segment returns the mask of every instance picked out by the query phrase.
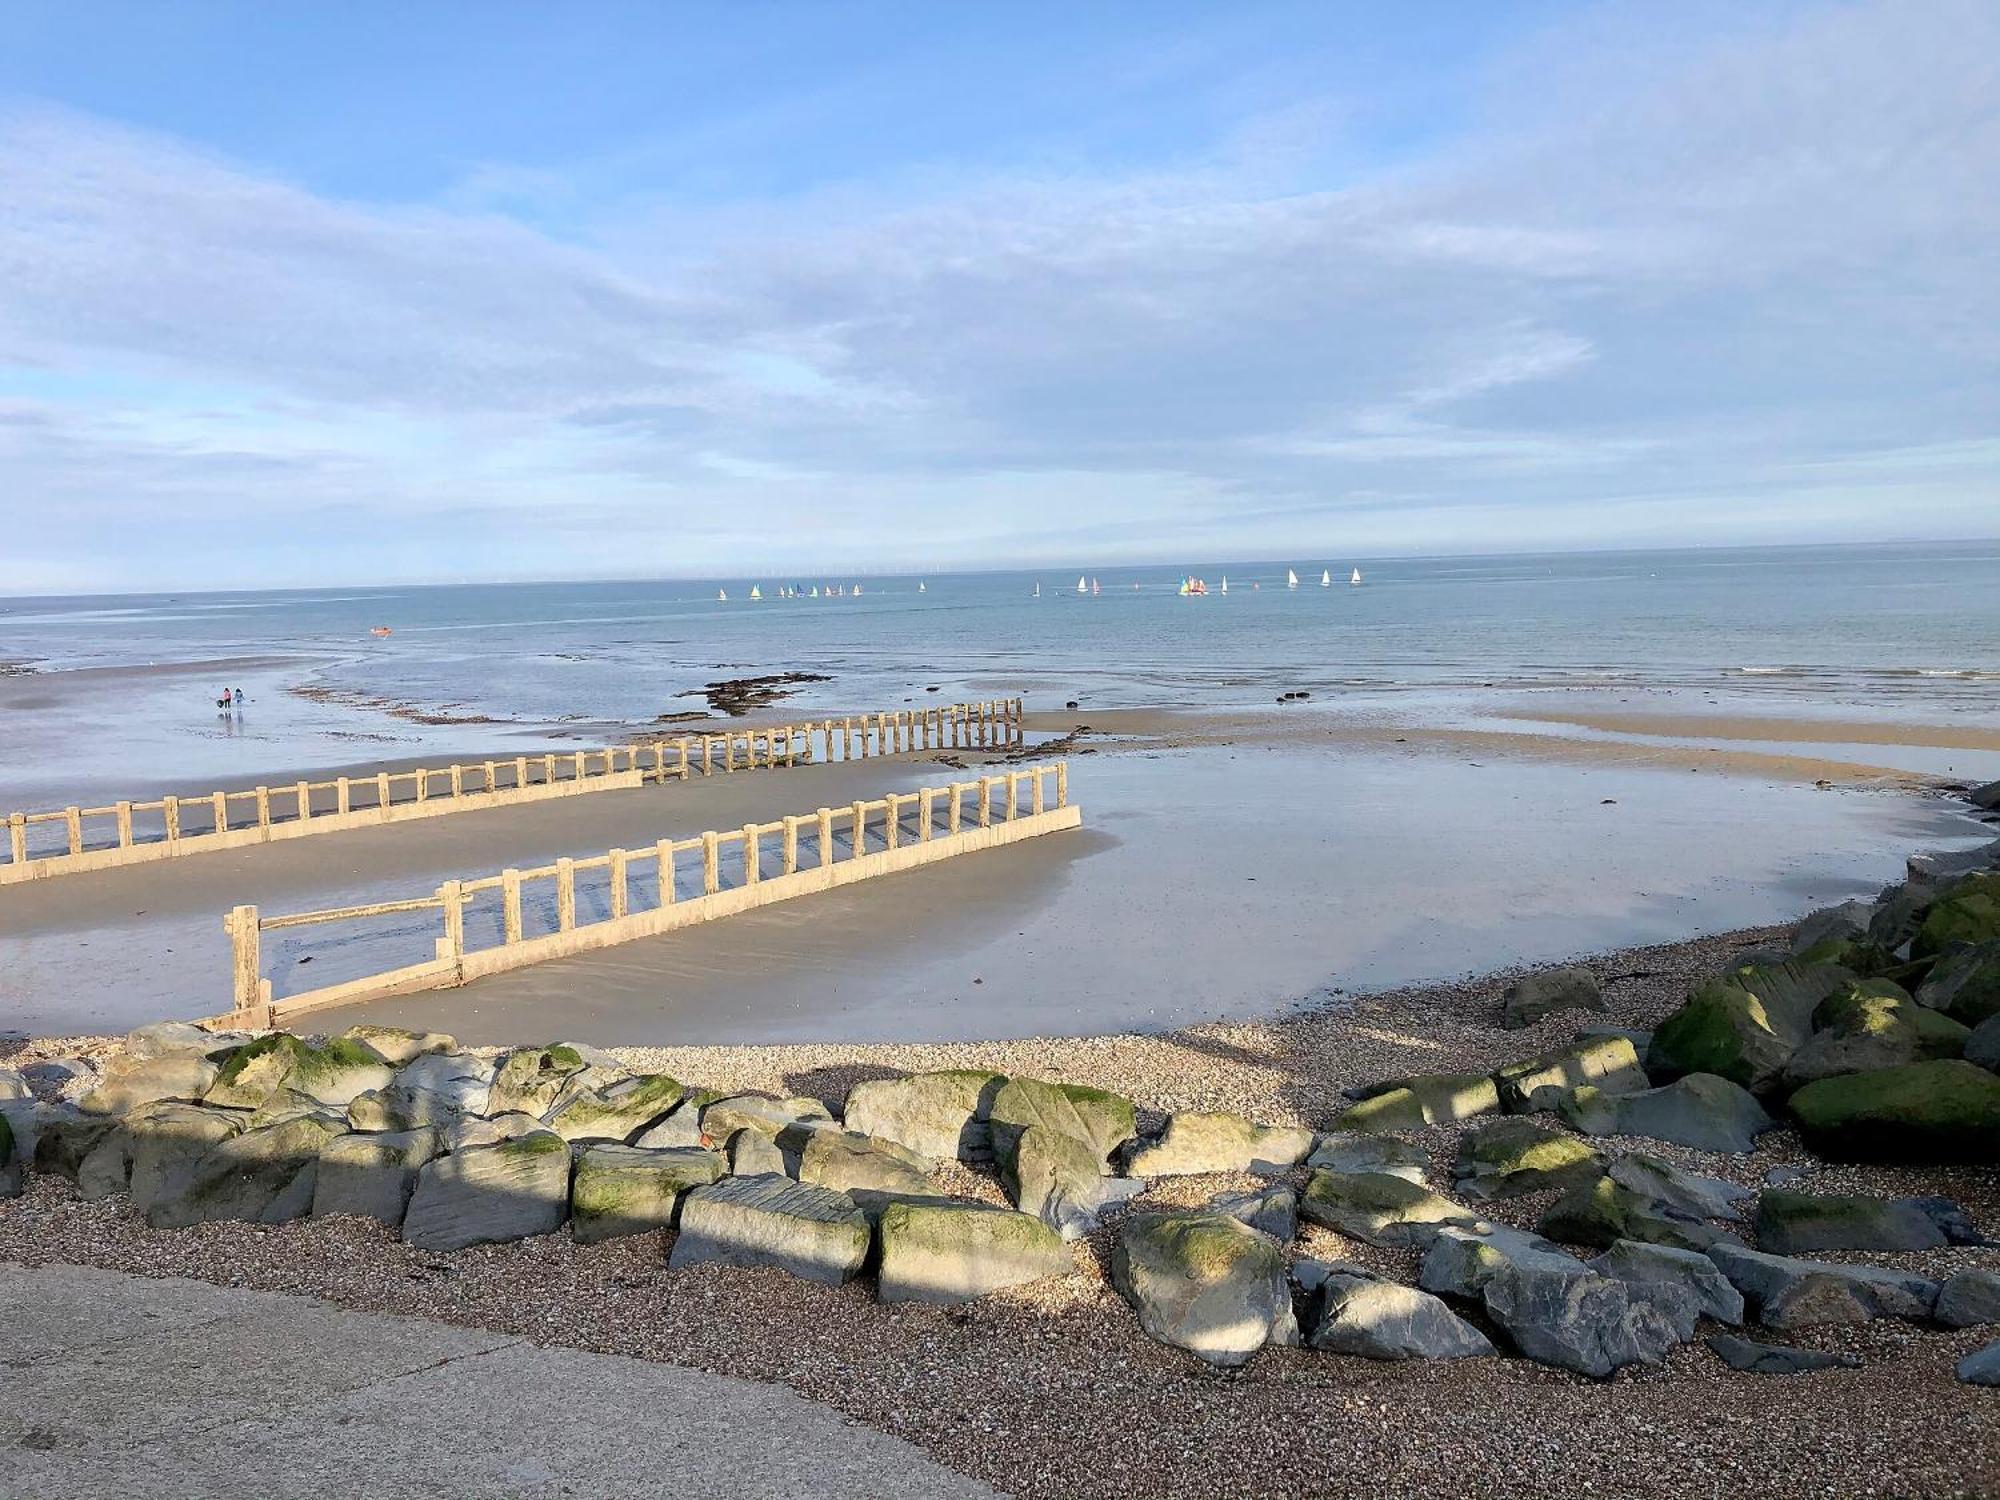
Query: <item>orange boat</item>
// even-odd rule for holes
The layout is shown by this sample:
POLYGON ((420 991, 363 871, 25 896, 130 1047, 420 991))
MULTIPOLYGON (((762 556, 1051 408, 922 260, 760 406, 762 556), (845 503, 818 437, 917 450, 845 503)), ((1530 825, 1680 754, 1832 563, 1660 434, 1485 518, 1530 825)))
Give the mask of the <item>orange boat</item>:
POLYGON ((378 637, 385 637, 392 634, 391 628, 386 626, 376 626, 371 629, 370 634, 378 637))

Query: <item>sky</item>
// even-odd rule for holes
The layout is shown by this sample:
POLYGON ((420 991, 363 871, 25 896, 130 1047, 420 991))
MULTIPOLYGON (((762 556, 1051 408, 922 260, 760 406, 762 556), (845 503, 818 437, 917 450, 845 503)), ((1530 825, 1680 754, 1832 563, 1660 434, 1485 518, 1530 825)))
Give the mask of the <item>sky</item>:
POLYGON ((0 591, 22 593, 543 578, 685 576, 2000 536, 2000 7, 1986 0, 1861 3, 1492 4, 872 3, 317 5, 0 0, 0 591))

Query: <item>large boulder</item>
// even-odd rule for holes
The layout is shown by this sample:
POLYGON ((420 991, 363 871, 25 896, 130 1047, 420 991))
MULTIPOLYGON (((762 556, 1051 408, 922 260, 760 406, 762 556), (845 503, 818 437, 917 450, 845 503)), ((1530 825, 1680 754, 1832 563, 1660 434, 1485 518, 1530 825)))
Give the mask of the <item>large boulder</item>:
MULTIPOLYGON (((29 1112, 35 1132, 32 1161, 35 1171, 77 1181, 83 1162, 119 1126, 116 1117, 105 1114, 87 1114, 70 1105, 43 1105, 29 1112)), ((10 1120, 19 1130, 20 1118, 10 1113, 10 1120)))
POLYGON ((838 1286, 860 1272, 872 1239, 867 1219, 847 1194, 774 1176, 731 1177, 690 1191, 681 1203, 679 1231, 669 1257, 670 1270, 701 1264, 776 1267, 804 1279, 838 1286))
POLYGON ((682 1101, 664 1116, 630 1138, 629 1144, 647 1148, 692 1148, 705 1146, 701 1123, 702 1110, 723 1096, 705 1090, 693 1090, 683 1097, 682 1101))
POLYGON ((1962 1209, 1950 1200, 1936 1197, 1891 1199, 1857 1195, 1812 1195, 1767 1188, 1759 1200, 1755 1224, 1759 1249, 1785 1255, 1834 1250, 1875 1251, 1922 1251, 1954 1244, 1975 1244, 1981 1242, 1962 1209))
POLYGON ((1877 906, 1876 902, 1855 900, 1812 912, 1793 928, 1790 950, 1794 958, 1802 958, 1829 943, 1856 943, 1865 939, 1877 906))
POLYGON ((1967 1269, 1954 1272, 1942 1283, 1934 1310, 1935 1320, 1949 1328, 1961 1328, 2000 1323, 2000 1270, 1967 1269))
POLYGON ((1944 888, 1927 909, 1910 944, 1915 958, 1937 957, 1962 944, 1978 944, 2000 941, 2000 872, 1970 875, 1944 888))
POLYGON ((1560 1189, 1593 1179, 1604 1169, 1602 1154, 1575 1136, 1547 1128, 1526 1117, 1512 1116, 1483 1123, 1462 1136, 1453 1170, 1460 1195, 1477 1200, 1504 1198, 1553 1189, 1560 1189))
POLYGON ((345 1127, 338 1117, 305 1115, 225 1137, 205 1153, 182 1175, 153 1192, 145 1217, 154 1228, 183 1228, 197 1223, 232 1220, 280 1224, 307 1215, 314 1199, 318 1152, 345 1127))
POLYGON ((978 1163, 992 1159, 992 1144, 988 1118, 992 1101, 1006 1080, 1002 1074, 984 1070, 966 1069, 920 1073, 901 1078, 868 1080, 854 1085, 848 1092, 842 1116, 849 1129, 897 1143, 927 1158, 978 1163))
POLYGON ((1004 1169, 1023 1133, 1032 1125, 1064 1135, 1085 1145, 1101 1165, 1109 1162, 1114 1152, 1136 1136, 1136 1110, 1131 1100, 1103 1090, 1081 1085, 1011 1077, 995 1092, 989 1112, 995 1156, 1004 1169))
POLYGON ((1724 1179, 1695 1174, 1649 1154, 1629 1151, 1614 1161, 1606 1172, 1615 1182, 1685 1216, 1698 1219, 1742 1219, 1741 1203, 1754 1196, 1752 1190, 1724 1179))
POLYGON ((1900 1065, 1914 1061, 1961 1056, 1970 1030, 1942 1013, 1920 1005, 1891 980, 1860 980, 1832 994, 1814 1012, 1812 1036, 1788 1059, 1783 1071, 1783 1083, 1792 1089, 1821 1078, 1900 1065))
POLYGON ((1382 1360, 1421 1358, 1453 1359, 1488 1356, 1496 1352, 1488 1339, 1434 1295, 1391 1281, 1334 1272, 1321 1280, 1311 1302, 1309 1346, 1328 1352, 1382 1360))
POLYGON ((1582 1038, 1505 1067, 1493 1074, 1501 1105, 1510 1115, 1554 1110, 1576 1088, 1588 1086, 1610 1095, 1644 1090, 1650 1085, 1631 1040, 1621 1035, 1601 1034, 1582 1038))
POLYGON ((930 1192, 930 1163, 914 1151, 895 1142, 852 1131, 825 1129, 809 1132, 798 1155, 797 1176, 800 1181, 842 1191, 868 1190, 896 1194, 926 1194, 930 1192))
POLYGON ((1422 1074, 1387 1080, 1372 1086, 1361 1100, 1348 1109, 1334 1122, 1337 1130, 1382 1134, 1421 1130, 1431 1126, 1450 1124, 1495 1112, 1501 1104, 1493 1079, 1483 1074, 1422 1074))
POLYGON ((1964 1060, 2000 1074, 2000 1013, 1983 1020, 1970 1034, 1964 1047, 1964 1060))
POLYGON ((1607 1095, 1594 1088, 1579 1088, 1563 1101, 1561 1112, 1566 1122, 1584 1134, 1595 1136, 1636 1136, 1665 1141, 1707 1151, 1742 1154, 1752 1151, 1757 1136, 1776 1127, 1775 1123, 1752 1095, 1734 1083, 1712 1074, 1690 1074, 1671 1084, 1633 1094, 1607 1095))
POLYGON ((1379 1173, 1400 1177, 1417 1184, 1424 1183, 1431 1164, 1429 1153, 1415 1144, 1394 1137, 1362 1134, 1334 1134, 1321 1136, 1305 1163, 1311 1168, 1325 1168, 1342 1174, 1379 1173))
POLYGON ((96 1086, 77 1101, 77 1108, 88 1114, 122 1114, 138 1106, 161 1100, 195 1101, 201 1099, 218 1078, 219 1066, 198 1052, 176 1052, 141 1058, 123 1057, 107 1069, 96 1086))
POLYGON ((820 1100, 804 1097, 778 1098, 768 1095, 745 1093, 718 1098, 703 1106, 700 1121, 705 1144, 723 1144, 740 1130, 752 1130, 775 1140, 783 1133, 798 1128, 814 1128, 831 1124, 831 1114, 820 1100))
POLYGON ((733 1131, 721 1145, 721 1153, 731 1176, 787 1176, 785 1158, 775 1139, 756 1129, 747 1127, 733 1131))
POLYGON ((132 1059, 143 1059, 176 1054, 192 1054, 219 1063, 232 1051, 253 1039, 251 1033, 234 1031, 217 1031, 194 1023, 170 1020, 146 1024, 127 1034, 122 1056, 132 1059))
POLYGON ((1985 1387, 2000 1387, 2000 1339, 1962 1359, 1955 1367, 1956 1378, 1965 1383, 1985 1387))
POLYGON ((1728 1334, 1713 1334, 1706 1340, 1707 1345, 1729 1368, 1746 1373, 1774 1375, 1799 1374, 1828 1369, 1859 1367, 1862 1362, 1859 1356, 1847 1353, 1829 1353, 1754 1341, 1728 1334))
POLYGON ((1945 1160, 2000 1161, 2000 1077, 1964 1060, 1938 1060, 1818 1080, 1792 1093, 1788 1106, 1806 1143, 1822 1155, 1847 1160, 1941 1161, 1945 1160))
POLYGON ((1663 1245, 1622 1239, 1587 1263, 1593 1272, 1628 1282, 1672 1286, 1690 1294, 1700 1314, 1735 1326, 1743 1322, 1744 1298, 1704 1253, 1663 1245))
POLYGON ((1038 1216, 1067 1240, 1079 1239, 1095 1230, 1104 1211, 1145 1191, 1145 1179, 1106 1177, 1102 1161, 1089 1145, 1059 1131, 1031 1126, 1022 1131, 1002 1160, 1001 1182, 1019 1210, 1038 1216))
POLYGON ((1314 1132, 1301 1127, 1264 1126, 1228 1112, 1184 1112, 1169 1116, 1160 1139, 1133 1149, 1126 1162, 1129 1175, 1141 1177, 1231 1172, 1277 1173, 1296 1164, 1313 1149, 1314 1132))
POLYGON ((25 1164, 17 1148, 12 1129, 7 1116, 0 1113, 0 1199, 20 1196, 23 1189, 25 1164))
POLYGON ((1579 964, 1528 975, 1508 986, 1503 995, 1503 1026, 1507 1029, 1521 1029, 1535 1024, 1550 1015, 1571 1010, 1602 1011, 1606 1010, 1598 980, 1591 970, 1579 964))
POLYGON ((1500 1224, 1488 1224, 1477 1229, 1449 1226, 1440 1229, 1423 1257, 1418 1278, 1422 1288, 1441 1295, 1469 1299, 1479 1299, 1490 1279, 1508 1266, 1562 1275, 1584 1275, 1589 1268, 1580 1260, 1544 1238, 1500 1224))
POLYGON ((716 1182, 722 1174, 722 1160, 715 1152, 699 1148, 648 1149, 618 1144, 599 1144, 585 1148, 576 1160, 571 1191, 572 1234, 577 1243, 591 1243, 673 1226, 686 1193, 716 1182))
POLYGON ((133 1209, 143 1217, 150 1217, 154 1204, 184 1194, 197 1166, 218 1145, 241 1132, 248 1122, 241 1113, 174 1101, 160 1101, 136 1109, 122 1119, 121 1128, 127 1142, 128 1187, 133 1209))
POLYGON ((592 1058, 585 1048, 567 1042, 537 1048, 517 1048, 502 1056, 491 1086, 486 1113, 497 1114, 518 1111, 541 1117, 571 1090, 611 1082, 623 1070, 592 1058))
POLYGON ((619 1079, 594 1088, 588 1086, 569 1095, 548 1117, 549 1128, 568 1141, 627 1141, 667 1115, 686 1092, 679 1081, 666 1074, 645 1074, 619 1079))
POLYGON ((1784 1329, 1821 1324, 1861 1323, 1883 1315, 1918 1320, 1930 1318, 1940 1290, 1937 1284, 1914 1274, 1879 1267, 1838 1264, 1773 1255, 1718 1241, 1706 1254, 1743 1295, 1753 1315, 1769 1327, 1784 1329))
POLYGON ((1188 1350, 1212 1366, 1241 1366, 1267 1343, 1295 1344, 1298 1337, 1283 1253, 1274 1240, 1223 1214, 1136 1214, 1121 1223, 1112 1251, 1112 1284, 1137 1311, 1142 1330, 1153 1339, 1188 1350))
POLYGON ((1206 1211, 1227 1214, 1270 1236, 1287 1245, 1296 1238, 1298 1230, 1298 1192, 1289 1186, 1279 1182, 1253 1189, 1219 1194, 1206 1205, 1206 1211))
POLYGON ((1537 1228, 1541 1234, 1556 1241, 1602 1249, 1624 1240, 1701 1251, 1721 1237, 1721 1232, 1697 1219, 1688 1218, 1624 1186, 1607 1175, 1572 1187, 1545 1212, 1537 1228))
POLYGON ((1311 1222, 1380 1246, 1427 1245, 1444 1224, 1472 1226, 1481 1222, 1473 1212, 1403 1178, 1382 1174, 1342 1174, 1323 1169, 1314 1171, 1300 1200, 1300 1215, 1311 1222))
POLYGON ((408 1243, 426 1250, 454 1250, 481 1243, 506 1242, 554 1232, 567 1219, 571 1157, 568 1145, 555 1133, 539 1128, 530 1133, 485 1145, 470 1146, 424 1164, 403 1221, 402 1237, 408 1243))
POLYGON ((1683 1289, 1669 1285, 1631 1282, 1586 1271, 1581 1275, 1507 1265, 1490 1278, 1482 1291, 1487 1313, 1526 1357, 1592 1377, 1603 1378, 1630 1364, 1663 1362, 1668 1349, 1691 1338, 1697 1314, 1693 1297, 1683 1289))
POLYGON ((1988 941, 1939 955, 1912 996, 1922 1006, 1943 1012, 1965 1025, 1976 1027, 2000 1015, 2000 941, 1988 941))
POLYGON ((882 1208, 878 1225, 880 1252, 878 1299, 884 1302, 913 1301, 948 1303, 975 1299, 997 1290, 1065 1274, 1073 1269, 1070 1253, 1057 1232, 1035 1216, 980 1205, 896 1202, 882 1208))
POLYGON ((341 1034, 345 1038, 362 1043, 393 1066, 401 1068, 423 1056, 455 1053, 458 1048, 457 1039, 447 1034, 363 1023, 352 1026, 341 1034))
POLYGON ((396 1071, 374 1050, 351 1038, 335 1038, 315 1046, 287 1032, 271 1032, 231 1052, 203 1096, 204 1102, 218 1107, 257 1109, 285 1089, 324 1104, 346 1108, 357 1095, 389 1086, 396 1071))
POLYGON ((1788 963, 1748 966, 1700 985, 1688 1001, 1655 1028, 1646 1059, 1647 1072, 1656 1078, 1671 1080, 1692 1074, 1716 1074, 1756 1093, 1778 1087, 1785 1064, 1810 1035, 1813 1011, 1829 994, 1855 981, 1854 973, 1837 965, 1788 963))
POLYGON ((393 1227, 401 1226, 421 1168, 438 1154, 436 1133, 428 1128, 405 1131, 374 1133, 351 1132, 330 1138, 320 1150, 312 1211, 315 1216, 346 1214, 369 1217, 393 1227))

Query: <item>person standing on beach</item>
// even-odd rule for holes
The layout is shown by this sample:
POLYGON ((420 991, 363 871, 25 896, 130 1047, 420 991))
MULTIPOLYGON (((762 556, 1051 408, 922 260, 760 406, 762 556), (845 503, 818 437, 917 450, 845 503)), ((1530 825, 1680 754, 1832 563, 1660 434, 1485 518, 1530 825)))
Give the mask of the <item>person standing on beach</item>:
POLYGON ((244 696, 240 687, 232 689, 234 707, 240 709, 244 701, 244 696))

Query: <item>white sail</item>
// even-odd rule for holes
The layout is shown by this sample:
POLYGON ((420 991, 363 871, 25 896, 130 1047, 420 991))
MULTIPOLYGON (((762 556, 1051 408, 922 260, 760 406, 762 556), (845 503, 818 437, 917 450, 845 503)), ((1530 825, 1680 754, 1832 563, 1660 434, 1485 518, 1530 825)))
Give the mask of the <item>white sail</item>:
POLYGON ((1076 592, 1080 594, 1087 593, 1087 579, 1082 575, 1080 575, 1076 587, 1076 592))
POLYGON ((1321 587, 1329 587, 1331 582, 1330 570, 1323 569, 1321 583, 1321 587))
POLYGON ((927 592, 926 586, 924 582, 920 580, 918 590, 920 594, 927 592))
POLYGON ((725 589, 718 589, 718 601, 726 602, 728 597, 725 589))
POLYGON ((1296 572, 1288 568, 1287 575, 1287 587, 1294 589, 1298 588, 1299 582, 1296 572))
POLYGON ((1356 566, 1353 570, 1349 581, 1351 585, 1359 585, 1363 582, 1361 570, 1356 566))
POLYGON ((1092 580, 1091 591, 1094 596, 1101 592, 1101 585, 1097 579, 1093 576, 1092 580))
POLYGON ((1225 574, 1221 580, 1220 591, 1223 594, 1227 594, 1229 585, 1227 577, 1225 574))
POLYGON ((1039 580, 1034 586, 1033 597, 1041 598, 1042 590, 1039 580))

